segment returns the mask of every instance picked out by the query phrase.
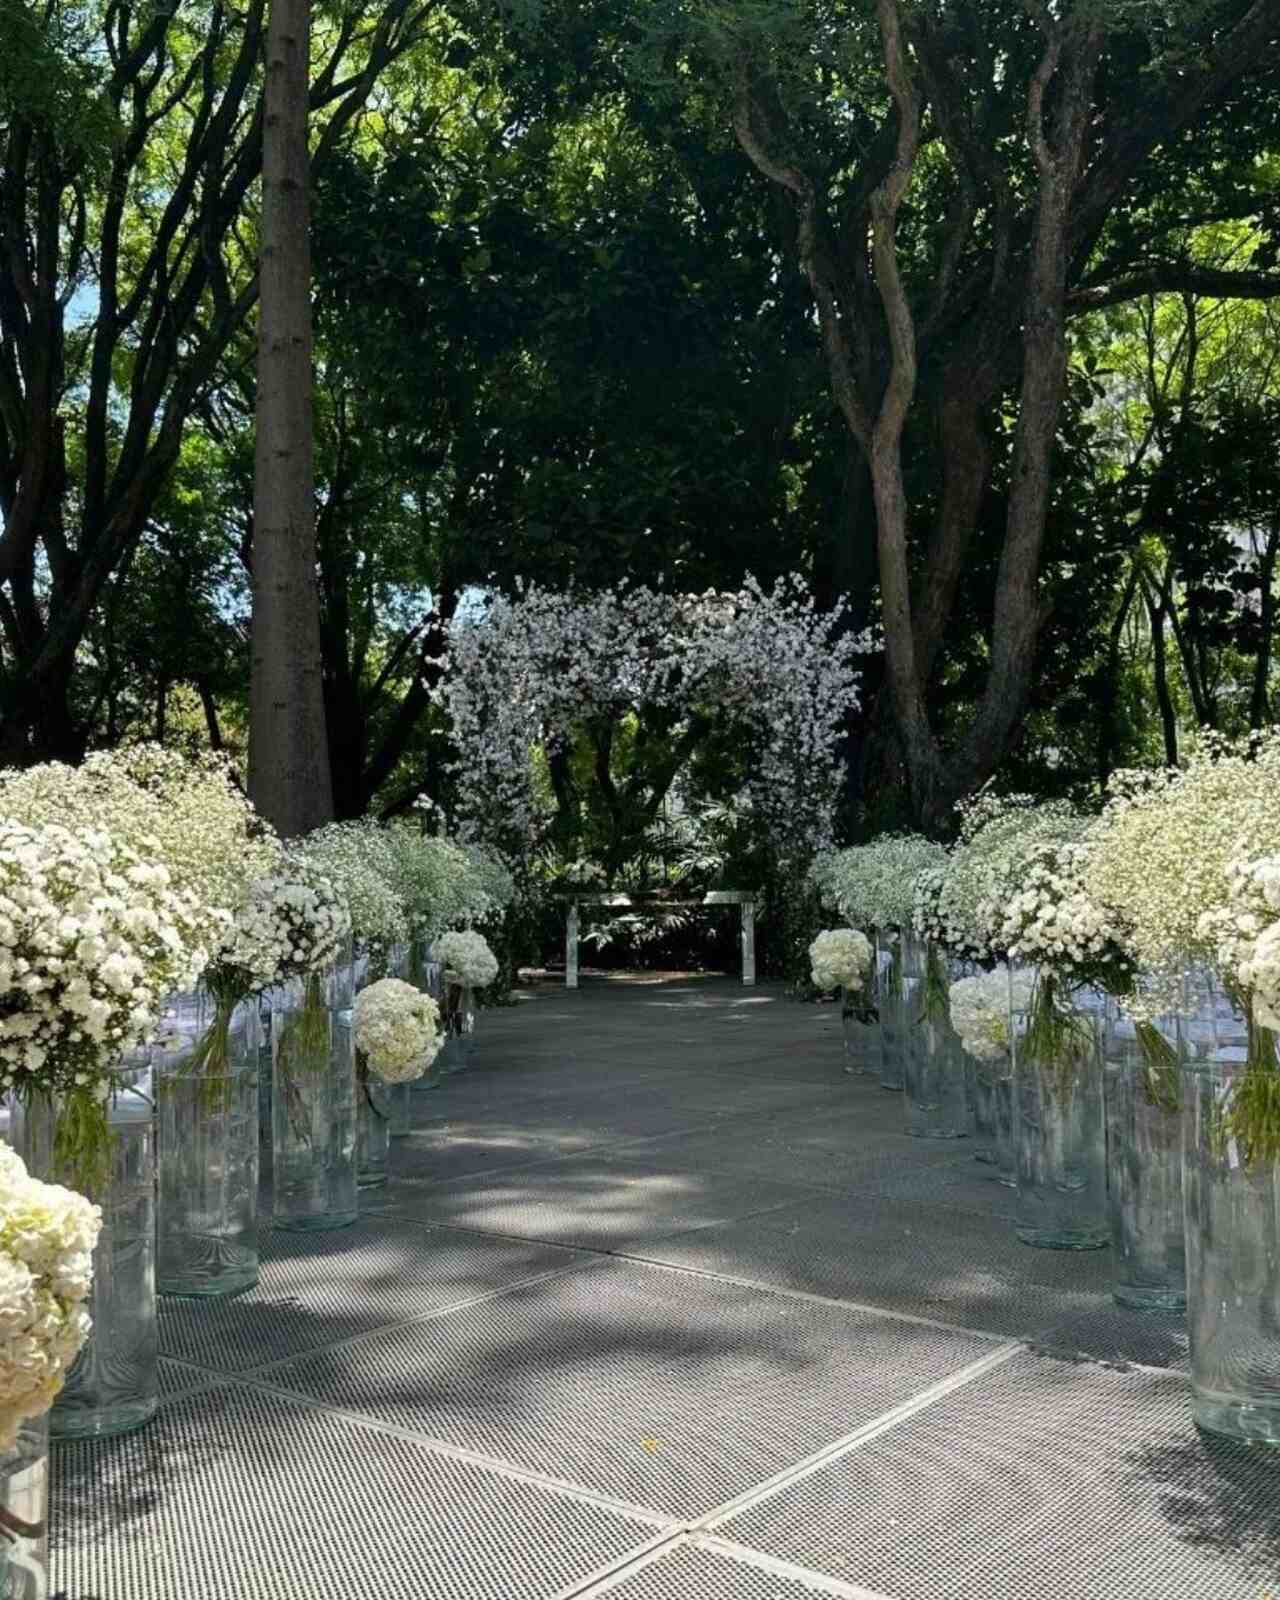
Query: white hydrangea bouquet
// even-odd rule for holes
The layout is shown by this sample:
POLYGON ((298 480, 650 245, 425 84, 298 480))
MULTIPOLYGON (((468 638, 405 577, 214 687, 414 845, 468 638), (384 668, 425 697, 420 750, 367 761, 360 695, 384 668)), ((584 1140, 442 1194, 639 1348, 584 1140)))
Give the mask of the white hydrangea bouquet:
POLYGON ((92 1281, 92 1259, 102 1222, 100 1209, 70 1190, 32 1179, 16 1152, 0 1144, 0 1452, 12 1447, 22 1421, 42 1414, 52 1405, 91 1328, 86 1306, 92 1281))
POLYGON ((865 935, 857 929, 839 928, 820 932, 809 947, 812 983, 821 993, 841 989, 847 994, 861 992, 873 964, 873 949, 865 935))
POLYGON ((955 980, 950 986, 949 1005, 952 1024, 965 1050, 979 1062, 996 1063, 1009 1058, 1011 1051, 1011 1011, 1025 1011, 1030 1005, 1032 985, 1031 973, 1000 964, 993 969, 955 980))
POLYGON ((191 985, 207 957, 200 940, 207 918, 194 893, 174 890, 167 870, 100 829, 31 826, 0 818, 0 1094, 13 1094, 27 1105, 44 1096, 54 1117, 53 1171, 77 1188, 98 1193, 110 1179, 111 1147, 106 1104, 120 1058, 151 1038, 166 994, 191 985))
POLYGON ((388 1083, 399 1083, 421 1077, 434 1060, 442 1044, 439 1009, 434 1000, 410 984, 394 978, 384 978, 369 985, 356 996, 354 1010, 354 1034, 356 1047, 374 1074, 388 1083))
POLYGON ((473 930, 447 932, 435 940, 430 949, 430 957, 445 969, 446 983, 474 989, 486 987, 498 977, 499 964, 483 935, 473 930))

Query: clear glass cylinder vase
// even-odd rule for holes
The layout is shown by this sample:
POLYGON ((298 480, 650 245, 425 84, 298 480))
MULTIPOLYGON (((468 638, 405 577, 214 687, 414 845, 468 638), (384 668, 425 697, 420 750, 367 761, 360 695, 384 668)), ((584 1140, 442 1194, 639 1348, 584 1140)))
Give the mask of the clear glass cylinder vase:
POLYGON ((167 1009, 152 1057, 157 1110, 158 1169, 157 1286, 161 1294, 189 1297, 217 1297, 240 1293, 258 1282, 257 1208, 259 1137, 258 1079, 261 1031, 257 999, 221 1003, 203 989, 190 997, 178 997, 167 1009))
MULTIPOLYGON (((158 1405, 158 1341, 155 1268, 156 1157, 155 1114, 149 1070, 138 1056, 121 1073, 106 1105, 111 1138, 109 1175, 104 1186, 87 1191, 102 1210, 102 1226, 93 1260, 93 1282, 87 1307, 93 1330, 72 1366, 50 1414, 49 1431, 54 1439, 108 1437, 132 1431, 150 1420, 158 1405)), ((14 1145, 34 1177, 79 1187, 74 1175, 56 1167, 53 1154, 57 1109, 47 1097, 14 1104, 11 1122, 14 1145)))
POLYGON ((1055 976, 1040 974, 1035 984, 1029 1012, 1013 1015, 1014 1079, 1013 1085, 1018 1237, 1026 1244, 1041 1248, 1078 1250, 1106 1248, 1110 1240, 1107 1205, 1105 1130, 1099 1029, 1094 1015, 1076 1010, 1055 976))
POLYGON ((874 974, 869 974, 864 987, 854 990, 841 990, 841 1016, 844 1051, 844 1072, 850 1075, 872 1075, 878 1080, 882 1071, 880 1026, 874 991, 874 974))
POLYGON ((1266 1079, 1278 1071, 1275 1034, 1253 1024, 1219 995, 1211 1012, 1202 1011, 1185 1033, 1183 1089, 1184 1216, 1187 1259, 1187 1312, 1190 1337, 1194 1416, 1201 1428, 1237 1440, 1280 1446, 1280 1163, 1250 1149, 1251 1107, 1258 1105, 1257 1090, 1274 1088, 1266 1079))
POLYGON ((0 1596, 5 1600, 45 1600, 50 1593, 48 1545, 48 1415, 23 1420, 11 1445, 0 1449, 0 1596))
POLYGON ((469 1066, 476 1016, 473 990, 467 985, 457 981, 447 972, 442 975, 442 992, 441 1003, 444 1043, 436 1063, 436 1070, 442 1075, 452 1075, 462 1072, 469 1066))
POLYGON ((1180 1312, 1186 1306, 1186 1261, 1183 1220, 1181 1090, 1176 1031, 1173 1022, 1136 1024, 1113 1011, 1104 1038, 1104 1078, 1107 1130, 1109 1218, 1116 1265, 1115 1300, 1134 1310, 1180 1312))
POLYGON ((355 1221, 358 1213, 356 1153, 356 1072, 352 1017, 353 971, 349 960, 324 971, 280 985, 272 994, 273 1120, 273 1222, 277 1228, 308 1231, 340 1228, 355 1221))
MULTIPOLYGON (((395 1138, 408 1136, 412 1131, 412 1082, 403 1082, 387 1086, 390 1108, 390 1137, 395 1138)), ((411 981, 412 954, 410 943, 404 942, 392 947, 389 964, 389 975, 404 981, 411 981)))
POLYGON ((905 1042, 903 1068, 908 1133, 916 1138, 949 1139, 964 1137, 969 1133, 969 1102, 962 1048, 950 1020, 949 999, 950 973, 941 951, 927 942, 903 934, 903 1021, 905 1042))
MULTIPOLYGON (((409 947, 409 967, 407 979, 423 992, 435 999, 441 1010, 441 1026, 444 1027, 444 992, 442 967, 427 958, 425 942, 414 940, 409 947)), ((442 1061, 444 1047, 426 1073, 411 1082, 410 1094, 418 1094, 438 1090, 447 1075, 447 1058, 442 1061)))
POLYGON ((974 1159, 993 1168, 992 1176, 1014 1185, 1014 1162, 1012 1142, 1012 1125, 1011 1060, 1006 1052, 996 1059, 980 1059, 961 1047, 966 1075, 974 1159))
POLYGON ((904 948, 905 939, 896 929, 878 930, 876 938, 877 966, 877 1008, 880 1022, 881 1046, 880 1083, 886 1089, 900 1091, 904 1087, 906 1039, 904 948))
POLYGON ((369 1069, 362 1055, 357 1054, 357 1181, 360 1188, 380 1187, 387 1182, 390 1141, 392 1130, 392 1085, 387 1084, 369 1069))

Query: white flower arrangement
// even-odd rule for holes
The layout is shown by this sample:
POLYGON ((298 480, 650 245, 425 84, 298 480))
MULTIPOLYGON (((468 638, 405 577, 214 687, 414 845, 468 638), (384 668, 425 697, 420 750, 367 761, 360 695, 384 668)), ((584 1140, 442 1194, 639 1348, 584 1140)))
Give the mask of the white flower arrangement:
POLYGON ((401 979, 385 978, 369 985, 356 996, 354 1007, 354 1036, 356 1048, 364 1055, 371 1071, 386 1082, 402 1082, 421 1077, 435 1058, 442 1043, 439 1008, 432 998, 401 979))
POLYGON ((856 929, 843 928, 821 931, 809 947, 812 980, 816 989, 825 992, 836 989, 855 990, 861 987, 870 971, 873 960, 872 946, 864 934, 856 929))
POLYGON ((329 879, 298 853, 284 853, 275 874, 252 881, 236 911, 233 930, 215 956, 218 965, 242 975, 245 994, 298 977, 311 977, 336 961, 352 928, 346 904, 329 879))
POLYGON ((1140 969, 1151 975, 1177 974, 1199 961, 1221 970, 1222 931, 1217 920, 1233 905, 1234 867, 1269 856, 1280 839, 1280 731, 1273 730, 1234 744, 1208 738, 1182 770, 1120 774, 1092 841, 1085 875, 1088 892, 1123 924, 1127 941, 1140 969))
POLYGON ((99 1178, 106 1143, 105 1090, 121 1056, 149 1040, 169 992, 192 985, 207 957, 199 942, 203 910, 190 896, 174 892, 166 868, 146 861, 104 831, 26 825, 0 818, 0 1093, 45 1094, 61 1100, 55 1154, 68 1173, 87 1185, 99 1178), (65 1145, 62 1136, 78 1125, 82 1136, 65 1145))
POLYGON ((332 823, 313 832, 299 842, 294 852, 330 882, 347 905, 353 937, 378 960, 384 960, 391 947, 409 936, 409 912, 397 888, 398 863, 385 826, 368 819, 356 822, 332 823))
POLYGON ((187 894, 205 910, 205 947, 213 946, 239 900, 246 880, 269 874, 278 858, 280 842, 243 794, 225 757, 213 754, 193 758, 151 743, 91 755, 77 768, 52 763, 0 774, 0 812, 32 826, 48 823, 71 828, 103 829, 142 858, 165 866, 175 892, 187 894))
POLYGON ((1017 870, 1038 845, 1066 843, 1080 836, 1086 823, 1064 802, 1036 803, 1031 797, 1019 795, 1002 798, 985 795, 961 809, 961 835, 941 866, 928 868, 916 878, 913 923, 917 934, 961 957, 984 961, 1002 953, 995 918, 1002 886, 1016 879, 1017 870))
POLYGON ((444 933, 434 941, 429 956, 445 969, 446 979, 455 984, 475 989, 487 987, 498 976, 499 964, 483 935, 471 930, 444 933))
POLYGON ((514 895, 514 884, 502 864, 487 852, 442 837, 426 835, 413 823, 396 819, 385 831, 393 865, 392 885, 405 906, 412 938, 429 942, 452 926, 480 920, 505 906, 514 895))
POLYGON ((1214 942, 1220 970, 1230 984, 1251 997, 1255 1019, 1264 1027, 1280 1031, 1280 853, 1234 863, 1229 871, 1229 897, 1226 905, 1201 917, 1199 935, 1214 942))
POLYGON ((991 970, 956 980, 950 985, 949 998, 951 1022, 965 1050, 978 1061, 995 1062, 1009 1057, 1011 1045, 1011 1011, 1025 1012, 1031 1005, 1033 982, 1031 973, 1001 965, 991 970))
POLYGON ((0 1452, 12 1446, 22 1421, 44 1413, 52 1404, 89 1332, 90 1320, 85 1308, 92 1282, 92 1257, 102 1222, 99 1208, 68 1189, 31 1179, 17 1153, 0 1144, 0 1452))
POLYGON ((990 930, 991 947, 1013 960, 1053 968, 1070 980, 1082 981, 1097 977, 1112 994, 1128 993, 1133 987, 1133 968, 1125 953, 1122 931, 1116 919, 1089 894, 1085 879, 1089 851, 1087 842, 1041 843, 1032 840, 1027 848, 1015 850, 1005 869, 1006 877, 994 884, 994 892, 979 908, 978 925, 990 930))
POLYGON ((857 846, 819 857, 810 872, 824 904, 839 911, 850 923, 862 928, 885 928, 910 926, 914 904, 914 885, 921 874, 944 867, 948 856, 943 846, 918 834, 893 834, 881 836, 865 846, 857 846))

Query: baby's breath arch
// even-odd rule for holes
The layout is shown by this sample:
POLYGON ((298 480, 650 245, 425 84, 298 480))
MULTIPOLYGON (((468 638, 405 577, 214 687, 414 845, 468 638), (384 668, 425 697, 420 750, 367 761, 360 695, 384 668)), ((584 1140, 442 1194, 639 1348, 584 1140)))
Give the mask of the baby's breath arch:
POLYGON ((531 756, 538 745, 551 750, 587 719, 654 706, 688 719, 709 706, 726 712, 751 740, 753 764, 747 788, 762 828, 790 852, 827 847, 843 773, 839 750, 843 720, 858 703, 857 657, 870 647, 868 638, 848 630, 844 608, 819 612, 803 579, 791 575, 767 590, 750 578, 738 590, 680 594, 624 584, 603 591, 559 591, 523 584, 514 597, 496 596, 479 618, 455 624, 440 693, 457 741, 458 814, 463 830, 519 855, 527 851, 539 832, 531 756))

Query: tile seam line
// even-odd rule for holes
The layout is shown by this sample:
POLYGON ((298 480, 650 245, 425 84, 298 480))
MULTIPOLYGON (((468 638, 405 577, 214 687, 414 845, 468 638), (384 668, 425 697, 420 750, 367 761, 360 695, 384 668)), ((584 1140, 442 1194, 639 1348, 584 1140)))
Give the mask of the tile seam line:
MULTIPOLYGON (((681 1263, 671 1263, 647 1256, 619 1253, 616 1258, 654 1269, 670 1271, 830 1308, 863 1313, 880 1318, 919 1326, 946 1333, 967 1336, 997 1346, 1015 1342, 1026 1346, 1028 1341, 1019 1336, 972 1328, 848 1299, 826 1296, 681 1263)), ((681 1239, 687 1235, 672 1236, 681 1239)))
MULTIPOLYGON (((350 1348, 368 1339, 449 1316, 455 1312, 486 1304, 507 1294, 594 1267, 597 1261, 579 1261, 513 1281, 498 1288, 451 1303, 445 1307, 390 1321, 338 1340, 313 1346, 249 1368, 229 1370, 214 1368, 202 1369, 210 1372, 219 1380, 232 1382, 264 1376, 307 1357, 350 1348)), ((161 1349, 161 1359, 182 1361, 161 1349)))
POLYGON ((1010 1342, 971 1362, 807 1457, 690 1522, 687 1529, 691 1533, 711 1533, 735 1517, 852 1454, 895 1428, 1006 1364, 1024 1350, 1020 1342, 1010 1342))
POLYGON ((583 1504, 595 1506, 660 1530, 669 1537, 686 1532, 684 1520, 528 1467, 499 1456, 493 1456, 361 1412, 349 1410, 250 1375, 223 1380, 218 1386, 233 1391, 241 1389, 287 1402, 302 1412, 315 1411, 361 1429, 408 1443, 450 1460, 492 1472, 499 1476, 534 1486, 583 1504))
MULTIPOLYGON (((409 1217, 399 1213, 388 1211, 361 1215, 378 1216, 387 1221, 415 1222, 424 1227, 476 1237, 495 1239, 516 1243, 545 1245, 590 1255, 602 1260, 632 1260, 641 1265, 662 1266, 645 1258, 628 1256, 623 1251, 582 1244, 568 1244, 561 1240, 546 1239, 538 1235, 509 1234, 430 1219, 409 1217)), ((802 1203, 794 1198, 727 1218, 720 1218, 667 1234, 655 1235, 655 1241, 664 1241, 750 1220, 802 1203)))
POLYGON ((893 1596, 849 1582, 711 1534, 693 1534, 689 1541, 693 1547, 724 1555, 744 1565, 768 1572, 778 1577, 809 1585, 819 1595, 830 1595, 833 1600, 896 1600, 893 1596))
POLYGON ((690 1542, 687 1534, 682 1526, 678 1526, 648 1544, 626 1553, 616 1561, 559 1591, 550 1600, 593 1600, 597 1596, 605 1596, 617 1588, 619 1584, 652 1567, 690 1542))

